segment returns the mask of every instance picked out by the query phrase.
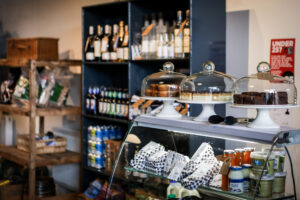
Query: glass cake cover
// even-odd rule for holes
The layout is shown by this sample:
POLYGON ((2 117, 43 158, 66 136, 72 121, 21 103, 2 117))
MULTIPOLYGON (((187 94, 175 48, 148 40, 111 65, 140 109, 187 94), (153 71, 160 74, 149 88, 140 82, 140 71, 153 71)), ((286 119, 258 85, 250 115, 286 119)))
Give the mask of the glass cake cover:
POLYGON ((234 83, 234 78, 228 75, 221 72, 215 71, 215 66, 213 62, 207 61, 202 65, 203 71, 193 74, 182 81, 180 88, 180 100, 186 101, 203 102, 232 102, 232 94, 234 83))
POLYGON ((234 93, 234 104, 251 105, 296 105, 297 101, 297 93, 296 88, 292 80, 280 76, 272 75, 270 72, 270 67, 269 63, 265 62, 260 62, 257 67, 258 73, 239 79, 235 84, 234 93))
POLYGON ((160 72, 152 74, 144 78, 143 82, 142 83, 142 88, 141 93, 142 97, 148 97, 173 98, 178 98, 179 96, 179 86, 182 80, 186 77, 185 75, 180 73, 174 72, 174 64, 171 62, 165 62, 163 66, 163 70, 160 72))

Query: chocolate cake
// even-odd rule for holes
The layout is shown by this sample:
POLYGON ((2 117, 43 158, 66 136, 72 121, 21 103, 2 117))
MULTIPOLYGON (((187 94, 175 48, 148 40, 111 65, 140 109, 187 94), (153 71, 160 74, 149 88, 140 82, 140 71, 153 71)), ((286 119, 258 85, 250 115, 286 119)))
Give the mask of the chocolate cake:
POLYGON ((288 104, 288 99, 287 92, 244 92, 241 94, 234 94, 233 99, 234 97, 234 103, 237 104, 259 105, 279 105, 288 104))

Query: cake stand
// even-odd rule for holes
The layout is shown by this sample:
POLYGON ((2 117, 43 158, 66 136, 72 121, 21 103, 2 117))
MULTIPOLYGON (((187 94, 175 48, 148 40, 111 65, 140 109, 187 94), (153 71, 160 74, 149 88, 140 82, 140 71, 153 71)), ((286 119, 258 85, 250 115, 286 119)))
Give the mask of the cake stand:
POLYGON ((250 123, 249 123, 248 127, 252 128, 269 129, 279 129, 280 127, 280 125, 276 124, 272 119, 270 115, 270 110, 273 109, 282 109, 295 108, 299 106, 297 105, 290 104, 282 105, 254 105, 234 104, 230 107, 237 108, 252 109, 256 109, 257 111, 257 115, 254 121, 250 123))
POLYGON ((162 101, 163 103, 163 107, 160 113, 156 114, 157 117, 166 118, 181 118, 182 116, 181 114, 177 112, 173 106, 174 102, 178 99, 175 97, 141 97, 144 99, 149 100, 162 101))
POLYGON ((231 101, 205 101, 207 102, 201 101, 194 101, 180 100, 176 100, 181 103, 198 104, 202 104, 202 111, 198 116, 193 119, 195 121, 207 122, 209 117, 216 114, 214 110, 215 103, 216 104, 224 104, 231 103, 231 101))

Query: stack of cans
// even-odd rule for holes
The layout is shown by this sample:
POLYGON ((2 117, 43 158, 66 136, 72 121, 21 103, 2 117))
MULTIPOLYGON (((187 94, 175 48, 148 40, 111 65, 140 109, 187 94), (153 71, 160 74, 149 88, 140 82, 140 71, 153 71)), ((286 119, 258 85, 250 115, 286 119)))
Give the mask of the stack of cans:
POLYGON ((120 127, 111 125, 107 126, 103 125, 105 126, 89 126, 88 129, 88 166, 93 167, 97 169, 104 169, 105 167, 105 159, 106 161, 108 155, 106 155, 106 148, 105 141, 109 139, 115 140, 119 140, 122 139, 122 131, 120 127))

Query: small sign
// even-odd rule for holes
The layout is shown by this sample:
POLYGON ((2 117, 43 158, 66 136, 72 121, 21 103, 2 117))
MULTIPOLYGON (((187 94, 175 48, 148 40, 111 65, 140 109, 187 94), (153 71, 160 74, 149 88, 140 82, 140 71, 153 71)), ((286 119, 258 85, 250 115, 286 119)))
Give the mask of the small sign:
POLYGON ((294 76, 295 56, 295 38, 289 38, 287 39, 272 39, 271 41, 270 56, 270 60, 271 72, 273 75, 277 75, 286 77, 290 79, 290 80, 294 80, 294 76))

